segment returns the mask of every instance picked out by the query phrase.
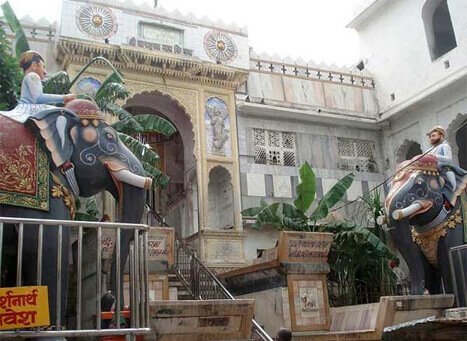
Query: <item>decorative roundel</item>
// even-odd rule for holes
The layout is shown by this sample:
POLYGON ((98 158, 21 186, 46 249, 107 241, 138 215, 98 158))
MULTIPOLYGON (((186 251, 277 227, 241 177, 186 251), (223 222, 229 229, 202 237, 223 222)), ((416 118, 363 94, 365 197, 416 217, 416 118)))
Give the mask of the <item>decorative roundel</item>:
POLYGON ((76 87, 77 89, 77 94, 80 95, 94 96, 97 92, 101 85, 100 81, 92 77, 85 77, 79 81, 76 87))
POLYGON ((205 35, 204 42, 204 47, 206 52, 210 58, 217 61, 226 62, 230 62, 234 60, 237 56, 237 47, 234 40, 226 33, 217 31, 210 31, 205 35))
POLYGON ((77 15, 77 24, 80 30, 85 33, 94 38, 99 39, 106 39, 112 36, 117 30, 117 25, 115 16, 109 8, 93 5, 87 5, 89 6, 84 6, 78 10, 77 15))

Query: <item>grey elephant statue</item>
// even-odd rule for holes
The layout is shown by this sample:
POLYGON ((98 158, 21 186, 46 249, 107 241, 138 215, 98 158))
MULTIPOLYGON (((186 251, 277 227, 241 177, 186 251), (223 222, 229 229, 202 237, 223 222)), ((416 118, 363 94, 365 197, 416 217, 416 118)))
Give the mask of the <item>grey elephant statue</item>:
POLYGON ((467 173, 461 169, 456 168, 458 177, 457 187, 454 191, 445 185, 446 181, 439 173, 436 156, 430 155, 422 155, 400 164, 396 173, 385 201, 385 207, 389 225, 389 232, 394 241, 397 248, 407 263, 410 273, 412 294, 423 294, 426 288, 430 294, 442 293, 442 287, 446 293, 453 293, 453 287, 449 257, 450 248, 464 244, 464 228, 463 215, 460 196, 465 194, 467 179, 467 173))
MULTIPOLYGON (((73 100, 63 108, 54 108, 37 114, 23 125, 0 115, 0 217, 11 217, 67 220, 73 219, 75 212, 75 200, 72 192, 79 191, 81 197, 89 197, 106 189, 118 200, 122 209, 121 222, 140 223, 144 207, 146 189, 151 187, 151 178, 146 177, 144 169, 139 161, 119 139, 115 130, 105 122, 95 103, 84 100, 73 100), (70 184, 61 169, 55 167, 51 160, 61 156, 56 153, 60 149, 74 169, 76 184, 70 184)), ((66 295, 61 295, 61 302, 57 302, 55 293, 57 288, 55 276, 57 265, 57 229, 44 229, 43 246, 42 283, 49 287, 50 321, 56 321, 55 310, 57 303, 66 308, 66 295)), ((23 285, 36 285, 38 226, 25 226, 23 250, 23 285)), ((15 226, 4 224, 4 256, 8 257, 7 251, 9 246, 16 245, 17 232, 15 226)), ((121 230, 121 264, 125 264, 133 232, 121 230)), ((69 244, 69 230, 63 226, 62 264, 68 264, 69 244)), ((62 269, 61 293, 65 293, 67 289, 67 266, 62 269)), ((13 285, 6 276, 2 282, 2 286, 13 285)), ((62 308, 61 321, 65 321, 65 308, 62 308)), ((119 283, 115 280, 112 285, 114 289, 119 283)))

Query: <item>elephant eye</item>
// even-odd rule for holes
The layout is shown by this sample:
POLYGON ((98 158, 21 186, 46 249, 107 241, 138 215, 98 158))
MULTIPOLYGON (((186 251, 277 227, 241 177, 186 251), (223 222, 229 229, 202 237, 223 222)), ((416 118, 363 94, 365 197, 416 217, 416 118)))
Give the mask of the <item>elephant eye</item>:
POLYGON ((423 180, 421 179, 417 179, 416 183, 419 185, 422 185, 423 184, 423 180))
POLYGON ((107 138, 112 139, 113 139, 113 135, 110 133, 108 133, 106 134, 107 138))

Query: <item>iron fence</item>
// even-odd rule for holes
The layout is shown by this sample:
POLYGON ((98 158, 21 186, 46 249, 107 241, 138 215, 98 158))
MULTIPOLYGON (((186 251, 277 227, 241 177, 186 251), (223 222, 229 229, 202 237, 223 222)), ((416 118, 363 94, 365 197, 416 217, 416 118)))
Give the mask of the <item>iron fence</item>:
POLYGON ((2 257, 4 249, 4 232, 14 230, 17 237, 16 249, 15 276, 13 286, 30 285, 43 285, 47 282, 56 284, 56 292, 52 293, 55 304, 54 310, 55 319, 50 323, 55 326, 54 330, 42 328, 33 328, 0 332, 0 338, 9 337, 64 337, 126 335, 133 339, 137 335, 149 333, 148 275, 147 246, 149 229, 147 225, 133 224, 52 220, 0 217, 0 268, 6 262, 2 257), (115 323, 115 327, 110 329, 102 329, 101 308, 101 298, 104 293, 102 254, 102 234, 104 228, 111 228, 115 233, 115 276, 116 284, 115 309, 113 317, 115 321, 120 321, 123 316, 121 299, 123 291, 120 281, 120 276, 124 271, 125 264, 120 264, 120 240, 122 231, 132 231, 133 237, 129 252, 129 300, 131 311, 130 324, 129 328, 122 328, 120 323, 115 323), (69 287, 63 287, 69 264, 64 264, 64 252, 69 252, 63 245, 68 245, 70 232, 76 234, 76 254, 73 258, 76 263, 75 268, 76 290, 73 296, 76 301, 73 315, 77 316, 73 326, 62 326, 63 306, 63 297, 69 293, 69 287), (33 234, 35 244, 33 248, 37 247, 36 255, 35 278, 33 282, 23 280, 25 275, 23 271, 27 265, 22 255, 31 255, 32 250, 25 250, 26 246, 31 247, 30 241, 25 246, 25 240, 30 240, 33 234), (95 287, 89 293, 87 288, 83 291, 83 283, 89 278, 87 265, 84 264, 86 260, 93 264, 95 287), (88 302, 92 302, 95 314, 91 317, 94 321, 94 327, 86 325, 83 309, 87 309, 88 302), (54 267, 52 282, 48 276, 46 281, 43 276, 44 270, 44 264, 48 264, 49 257, 53 257, 54 267), (48 240, 44 244, 44 238, 48 238, 53 235, 56 239, 55 252, 45 249, 45 245, 50 245, 48 240), (91 296, 90 301, 83 302, 85 296, 91 296), (89 239, 84 236, 94 234, 95 238, 89 239), (45 250, 48 258, 44 261, 45 250), (90 256, 89 250, 94 250, 90 256))
POLYGON ((454 292, 456 299, 456 303, 458 307, 467 306, 467 270, 466 266, 467 262, 467 244, 451 248, 449 252, 449 259, 451 270, 452 280, 454 292))
POLYGON ((328 281, 328 289, 330 306, 337 307, 351 305, 375 303, 379 302, 381 296, 401 296, 410 295, 410 280, 406 280, 395 283, 397 284, 389 284, 376 286, 372 283, 368 283, 363 281, 356 281, 355 285, 352 289, 343 287, 336 282, 328 281))

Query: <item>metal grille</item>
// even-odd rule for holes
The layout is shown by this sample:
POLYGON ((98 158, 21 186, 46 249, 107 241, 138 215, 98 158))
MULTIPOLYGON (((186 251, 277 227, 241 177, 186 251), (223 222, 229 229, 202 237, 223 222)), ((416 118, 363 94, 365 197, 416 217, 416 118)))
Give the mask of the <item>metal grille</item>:
POLYGON ((339 165, 337 166, 341 169, 349 171, 366 172, 374 173, 378 171, 377 163, 375 161, 375 144, 371 141, 342 138, 338 138, 339 165))
POLYGON ((255 163, 286 166, 297 166, 296 153, 296 133, 259 129, 253 129, 253 139, 255 147, 255 163))
MULTIPOLYGON (((55 320, 50 320, 51 324, 56 326, 56 331, 36 329, 5 331, 0 331, 0 338, 9 337, 20 337, 24 338, 41 337, 83 337, 113 335, 128 335, 132 337, 150 332, 149 323, 149 307, 148 292, 146 284, 148 280, 147 244, 148 240, 148 226, 144 225, 117 223, 99 223, 79 221, 67 221, 0 217, 0 256, 2 253, 4 228, 18 226, 18 235, 16 269, 16 287, 24 284, 48 285, 42 274, 46 263, 42 259, 45 235, 52 230, 56 236, 57 242, 57 252, 48 256, 55 257, 56 265, 55 276, 52 280, 57 282, 55 320), (102 279, 100 275, 103 269, 102 258, 102 228, 110 228, 115 230, 116 238, 115 278, 119 281, 120 275, 124 270, 125 264, 120 264, 120 237, 122 230, 131 231, 133 239, 129 252, 130 276, 130 290, 131 324, 130 328, 123 328, 119 326, 109 329, 103 329, 101 325, 101 297, 104 292, 102 279), (77 236, 76 275, 76 294, 74 294, 76 301, 76 322, 74 327, 65 330, 62 326, 62 297, 68 293, 62 290, 63 269, 69 264, 63 264, 62 247, 69 230, 77 236), (92 262, 95 266, 96 280, 95 292, 86 294, 92 296, 95 307, 95 329, 86 329, 82 327, 84 318, 83 313, 85 307, 83 303, 84 291, 84 281, 88 279, 85 274, 86 269, 84 264, 90 257, 87 253, 89 249, 94 249, 93 254, 94 258, 92 262), (25 265, 23 255, 26 251, 23 242, 26 236, 33 233, 37 233, 37 265, 35 269, 37 276, 35 283, 22 283, 22 272, 25 265), (85 237, 89 234, 93 234, 92 242, 88 243, 90 239, 85 237)), ((121 306, 124 306, 121 300, 123 288, 117 284, 115 308, 115 320, 119 322, 122 315, 121 306)), ((0 257, 0 266, 3 261, 0 257)))

